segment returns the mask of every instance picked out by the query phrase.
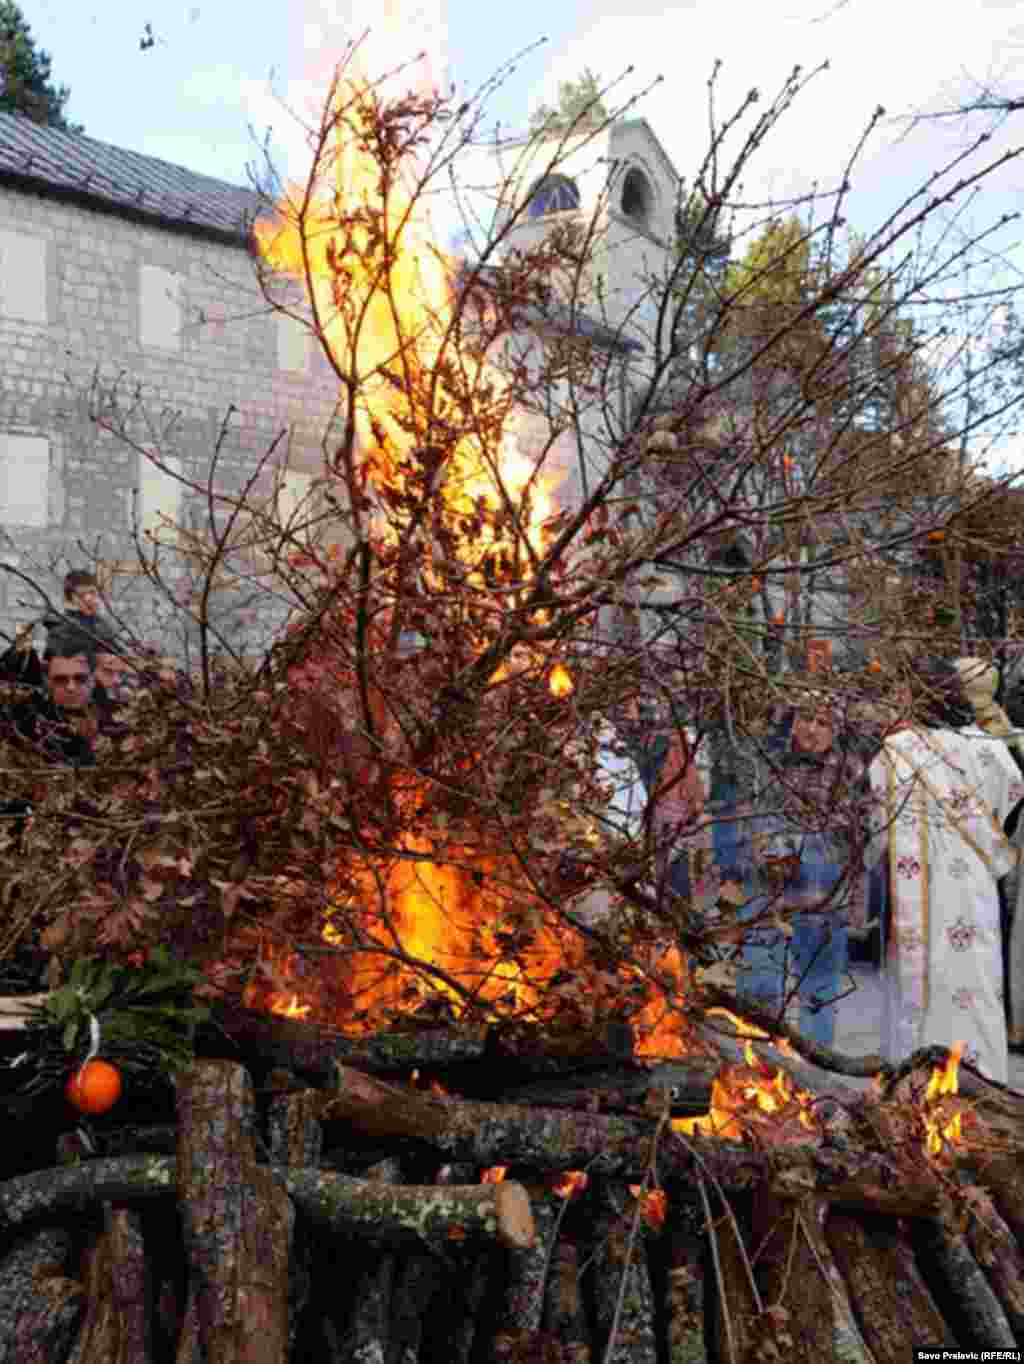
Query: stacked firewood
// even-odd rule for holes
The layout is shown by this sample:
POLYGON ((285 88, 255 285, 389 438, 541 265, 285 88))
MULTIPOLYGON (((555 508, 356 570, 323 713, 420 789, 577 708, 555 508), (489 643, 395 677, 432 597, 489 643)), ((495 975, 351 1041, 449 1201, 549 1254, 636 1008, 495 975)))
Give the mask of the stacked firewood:
POLYGON ((907 1147, 919 1082, 946 1053, 917 1057, 886 1096, 874 1091, 813 1096, 814 1123, 789 1129, 768 1114, 740 1140, 681 1132, 678 1115, 708 1110, 718 1067, 712 1061, 637 1062, 612 1038, 601 1055, 502 1056, 485 1037, 442 1032, 354 1043, 290 1021, 252 1016, 220 1021, 219 1042, 241 1048, 233 1060, 206 1055, 178 1080, 166 1120, 128 1126, 111 1115, 85 1132, 65 1130, 55 1157, 0 1184, 0 1359, 16 1364, 70 1360, 78 1364, 269 1364, 313 1360, 334 1364, 535 1364, 659 1364, 706 1360, 906 1361, 912 1344, 999 1350, 1024 1344, 1024 1159, 1015 1143, 1024 1099, 964 1069, 957 1106, 970 1139, 931 1158, 907 1147))

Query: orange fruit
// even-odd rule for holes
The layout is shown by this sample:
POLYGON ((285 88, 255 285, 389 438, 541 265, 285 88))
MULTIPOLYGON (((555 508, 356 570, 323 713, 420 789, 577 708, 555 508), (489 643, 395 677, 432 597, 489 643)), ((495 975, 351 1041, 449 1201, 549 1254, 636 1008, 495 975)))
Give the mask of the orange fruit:
POLYGON ((109 1111, 119 1100, 122 1090, 121 1075, 117 1068, 102 1059, 93 1059, 71 1074, 65 1091, 68 1102, 82 1113, 96 1115, 109 1111))

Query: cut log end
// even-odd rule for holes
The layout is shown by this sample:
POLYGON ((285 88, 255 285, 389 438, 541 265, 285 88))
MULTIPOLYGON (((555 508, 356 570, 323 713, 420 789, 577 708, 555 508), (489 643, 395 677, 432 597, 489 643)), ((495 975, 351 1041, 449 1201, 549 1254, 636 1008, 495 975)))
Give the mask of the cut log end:
POLYGON ((503 1182, 495 1186, 495 1209, 498 1226, 498 1240, 509 1248, 525 1250, 533 1246, 536 1238, 536 1230, 529 1197, 523 1185, 512 1182, 503 1182))

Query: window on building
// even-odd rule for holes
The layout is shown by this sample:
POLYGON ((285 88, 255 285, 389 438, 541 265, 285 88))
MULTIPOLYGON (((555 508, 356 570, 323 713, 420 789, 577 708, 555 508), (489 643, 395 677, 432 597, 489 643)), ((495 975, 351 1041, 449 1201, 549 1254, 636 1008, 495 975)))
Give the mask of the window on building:
POLYGON ((277 313, 277 363, 280 370, 294 372, 305 372, 309 353, 310 333, 308 328, 300 318, 284 313, 277 313))
POLYGON ((139 341, 142 348, 156 348, 176 351, 180 349, 182 330, 182 302, 180 277, 174 272, 157 266, 141 265, 139 280, 139 341))
POLYGON ((145 542, 151 538, 168 544, 177 539, 176 528, 180 522, 184 486, 180 479, 183 465, 179 457, 162 457, 160 467, 141 453, 139 459, 136 508, 137 523, 140 536, 145 542))
POLYGON ((649 222, 653 201, 653 194, 649 179, 639 170, 631 167, 624 177, 620 202, 621 211, 628 218, 645 225, 649 222))
POLYGON ((49 520, 49 491, 50 443, 46 437, 0 433, 0 522, 6 526, 45 527, 49 520))
POLYGON ((527 212, 529 218, 534 219, 548 214, 578 209, 580 205, 580 194, 575 182, 566 176, 556 175, 543 178, 534 188, 530 196, 527 212))
POLYGON ((5 317, 45 324, 48 320, 46 264, 46 243, 42 239, 10 231, 0 231, 0 313, 5 317))

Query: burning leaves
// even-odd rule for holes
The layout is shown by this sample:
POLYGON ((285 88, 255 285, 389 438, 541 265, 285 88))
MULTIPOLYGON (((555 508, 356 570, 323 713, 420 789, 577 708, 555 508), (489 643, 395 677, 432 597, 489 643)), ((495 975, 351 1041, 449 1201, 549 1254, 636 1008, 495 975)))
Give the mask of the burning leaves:
POLYGON ((745 1044, 745 1064, 741 1066, 724 1066, 713 1082, 710 1108, 707 1115, 671 1120, 672 1129, 686 1136, 707 1135, 730 1140, 742 1140, 758 1131, 774 1143, 803 1142, 816 1139, 820 1134, 820 1126, 812 1107, 812 1096, 796 1087, 790 1075, 780 1068, 774 1071, 754 1051, 749 1038, 745 1044))
POLYGON ((647 1189, 640 1185, 629 1185, 629 1192, 639 1201, 641 1214, 646 1224, 654 1231, 659 1231, 664 1227, 668 1210, 668 1202, 666 1193, 660 1188, 647 1189))

